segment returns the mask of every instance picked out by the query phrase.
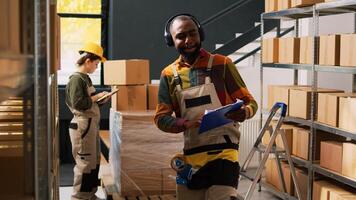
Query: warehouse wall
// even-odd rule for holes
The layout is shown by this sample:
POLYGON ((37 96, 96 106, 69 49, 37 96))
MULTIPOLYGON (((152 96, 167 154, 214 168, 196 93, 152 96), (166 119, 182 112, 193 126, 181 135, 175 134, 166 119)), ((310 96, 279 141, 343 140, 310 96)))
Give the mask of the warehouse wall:
MULTIPOLYGON (((228 6, 236 2, 235 0, 216 1, 214 0, 194 0, 196 1, 186 0, 177 1, 167 0, 144 1, 134 0, 110 0, 109 33, 108 43, 109 52, 108 59, 123 59, 138 58, 149 59, 151 68, 150 75, 151 79, 158 79, 162 68, 174 60, 177 56, 176 51, 172 48, 166 47, 163 37, 164 25, 169 17, 178 13, 190 13, 195 15, 201 22, 228 6)), ((259 21, 259 15, 255 14, 261 12, 264 5, 261 0, 261 4, 253 4, 249 3, 238 12, 234 11, 228 14, 223 18, 204 27, 207 38, 203 45, 206 49, 210 50, 214 49, 214 45, 218 43, 224 43, 232 39, 236 33, 241 32, 253 27, 253 23, 246 23, 248 20, 259 21)))

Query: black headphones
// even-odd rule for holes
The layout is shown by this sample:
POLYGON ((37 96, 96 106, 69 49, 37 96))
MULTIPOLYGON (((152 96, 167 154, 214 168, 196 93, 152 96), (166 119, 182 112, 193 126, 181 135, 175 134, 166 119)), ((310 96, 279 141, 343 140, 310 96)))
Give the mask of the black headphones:
POLYGON ((178 14, 171 17, 170 17, 166 23, 164 33, 165 43, 166 41, 167 46, 174 46, 174 44, 172 36, 170 32, 170 27, 172 22, 176 17, 181 16, 188 16, 196 25, 197 26, 201 42, 204 41, 205 37, 205 35, 203 29, 200 24, 198 20, 193 16, 189 14, 185 13, 181 14, 178 14))

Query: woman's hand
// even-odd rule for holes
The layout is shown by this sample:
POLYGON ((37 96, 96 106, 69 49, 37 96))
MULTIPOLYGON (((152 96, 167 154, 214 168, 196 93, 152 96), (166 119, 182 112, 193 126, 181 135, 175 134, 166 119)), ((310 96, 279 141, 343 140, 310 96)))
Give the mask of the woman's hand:
POLYGON ((190 120, 186 120, 183 124, 186 129, 192 128, 196 128, 200 126, 203 115, 202 113, 202 115, 196 118, 197 119, 190 120))
MULTIPOLYGON (((93 96, 92 97, 93 102, 98 102, 96 101, 110 92, 104 91, 102 92, 101 92, 93 96)), ((97 103, 102 104, 103 104, 107 102, 110 98, 111 97, 108 97, 104 99, 97 103)))

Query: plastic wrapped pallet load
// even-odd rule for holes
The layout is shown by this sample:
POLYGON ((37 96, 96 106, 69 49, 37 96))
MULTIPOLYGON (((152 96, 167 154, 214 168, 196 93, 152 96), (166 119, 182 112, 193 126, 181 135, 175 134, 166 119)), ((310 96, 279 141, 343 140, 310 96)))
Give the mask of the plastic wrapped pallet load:
POLYGON ((126 197, 166 194, 170 194, 175 193, 175 173, 170 167, 170 160, 176 153, 181 151, 183 147, 183 138, 182 134, 175 134, 165 133, 157 129, 153 121, 154 111, 139 111, 121 112, 110 110, 110 137, 111 141, 110 158, 109 162, 111 163, 114 177, 115 185, 121 196, 126 197))

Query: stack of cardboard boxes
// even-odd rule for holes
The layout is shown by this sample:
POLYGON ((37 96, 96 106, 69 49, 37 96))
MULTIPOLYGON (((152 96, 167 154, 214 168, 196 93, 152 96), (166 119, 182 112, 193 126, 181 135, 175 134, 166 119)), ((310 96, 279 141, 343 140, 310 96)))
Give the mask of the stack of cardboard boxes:
MULTIPOLYGON (((297 64, 313 64, 312 55, 313 46, 312 37, 308 36, 304 37, 296 38, 291 37, 283 38, 271 38, 263 39, 262 44, 263 55, 262 56, 262 62, 265 63, 297 64)), ((324 66, 333 66, 356 67, 356 51, 354 50, 356 43, 356 34, 349 34, 335 35, 322 35, 319 37, 314 38, 320 41, 317 49, 319 49, 319 56, 315 63, 324 66)))
MULTIPOLYGON (((318 60, 313 60, 313 38, 309 36, 297 38, 273 38, 263 39, 262 44, 262 63, 303 64, 318 64, 321 66, 333 66, 356 67, 356 51, 353 49, 356 44, 356 34, 343 34, 341 35, 323 35, 314 38, 319 46, 316 47, 319 56, 315 56, 318 60)), ((335 135, 335 134, 317 131, 314 143, 314 148, 315 154, 313 162, 320 160, 320 166, 327 169, 343 175, 352 179, 356 179, 356 161, 354 157, 356 153, 356 144, 346 141, 346 138, 335 135)), ((356 116, 352 110, 356 109, 356 94, 352 93, 345 93, 339 90, 317 88, 315 103, 317 113, 314 117, 320 123, 326 124, 333 127, 337 127, 356 134, 356 126, 354 122, 356 116)), ((275 102, 281 102, 286 103, 288 107, 287 114, 289 116, 310 120, 311 118, 311 102, 312 88, 309 86, 268 86, 268 108, 271 108, 275 102)), ((289 147, 291 141, 291 151, 293 155, 305 160, 309 160, 309 146, 310 128, 287 125, 281 126, 281 132, 287 136, 287 142, 289 147)), ((355 191, 348 191, 332 184, 326 181, 315 181, 313 191, 313 199, 319 200, 323 199, 356 199, 355 191)), ((265 12, 272 12, 297 7, 310 6, 318 3, 329 2, 334 0, 265 0, 265 12)), ((281 191, 282 188, 277 177, 276 164, 272 158, 266 165, 266 181, 281 191)), ((302 195, 302 199, 306 199, 308 188, 308 175, 299 168, 296 173, 302 195)), ((286 181, 288 194, 291 194, 292 188, 289 169, 286 164, 282 164, 282 169, 286 181)), ((277 137, 276 146, 281 148, 281 139, 277 137)), ((269 140, 268 136, 263 138, 263 143, 267 144, 269 140)))
POLYGON ((311 6, 318 3, 329 2, 334 0, 265 0, 265 12, 271 12, 283 10, 291 8, 300 7, 311 6))
MULTIPOLYGON (((356 179, 356 162, 354 158, 356 154, 356 144, 346 142, 346 139, 331 133, 317 131, 315 139, 315 160, 320 160, 320 166, 351 178, 356 179)), ((317 91, 317 117, 318 121, 335 127, 341 127, 340 124, 346 124, 353 126, 353 120, 356 116, 352 117, 351 106, 355 96, 353 93, 343 93, 343 91, 330 89, 322 89, 318 88, 317 91), (346 107, 343 103, 347 103, 346 107)), ((286 103, 288 107, 287 111, 287 115, 306 119, 310 119, 311 102, 311 86, 281 85, 270 85, 268 88, 268 107, 271 108, 275 102, 281 102, 286 103)), ((286 134, 288 147, 291 149, 292 155, 305 160, 309 160, 309 136, 310 128, 287 124, 282 124, 280 133, 286 134)), ((275 161, 271 159, 266 166, 266 181, 280 190, 282 188, 279 182, 275 161)), ((306 199, 307 188, 302 187, 307 186, 308 180, 307 174, 301 170, 297 170, 297 175, 303 198, 306 199)), ((287 165, 283 163, 282 168, 287 184, 287 188, 288 192, 293 191, 289 188, 293 186, 288 181, 290 178, 290 173, 287 165)), ((276 140, 276 146, 280 148, 284 148, 279 135, 276 140)), ((263 144, 267 145, 269 141, 269 137, 265 136, 262 141, 263 144)), ((356 130, 351 128, 346 128, 342 127, 352 132, 356 132, 356 130)), ((275 126, 275 121, 270 125, 275 126)))
POLYGON ((126 197, 131 197, 151 195, 170 194, 175 193, 175 172, 170 167, 170 159, 183 148, 183 140, 182 135, 165 133, 161 131, 155 126, 153 118, 158 96, 158 85, 149 84, 149 60, 114 60, 105 62, 104 67, 104 83, 118 89, 118 93, 112 96, 112 107, 110 113, 110 135, 111 145, 109 162, 112 166, 115 184, 121 196, 126 197))

